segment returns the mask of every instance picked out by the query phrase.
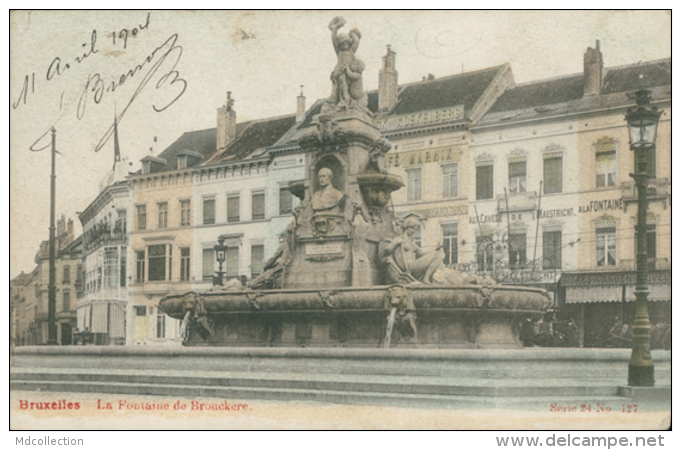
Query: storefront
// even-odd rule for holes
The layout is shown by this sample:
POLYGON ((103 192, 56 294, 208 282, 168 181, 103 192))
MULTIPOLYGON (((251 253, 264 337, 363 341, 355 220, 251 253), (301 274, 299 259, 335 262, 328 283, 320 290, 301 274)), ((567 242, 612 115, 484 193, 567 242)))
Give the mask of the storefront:
POLYGON ((125 302, 114 300, 90 300, 81 303, 78 308, 77 313, 77 322, 79 333, 86 333, 88 341, 97 345, 125 345, 125 302))
MULTIPOLYGON (((580 329, 580 345, 588 347, 601 346, 609 336, 610 331, 618 320, 627 325, 633 325, 635 302, 634 292, 636 281, 636 271, 599 272, 563 272, 560 280, 561 298, 558 303, 578 325, 580 329)), ((671 324, 671 270, 651 271, 648 275, 648 310, 651 324, 671 324)))

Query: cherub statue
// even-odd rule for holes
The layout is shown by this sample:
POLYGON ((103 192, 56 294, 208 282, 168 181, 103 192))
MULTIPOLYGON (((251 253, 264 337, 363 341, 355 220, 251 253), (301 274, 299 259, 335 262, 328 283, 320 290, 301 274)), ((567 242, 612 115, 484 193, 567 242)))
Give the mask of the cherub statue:
POLYGON ((357 106, 366 107, 366 94, 363 89, 362 77, 362 73, 364 69, 364 63, 355 57, 355 52, 357 51, 361 37, 361 33, 357 28, 353 28, 348 34, 342 33, 338 34, 339 29, 344 26, 346 22, 344 18, 339 16, 333 19, 329 24, 329 28, 332 32, 332 40, 337 56, 337 63, 331 75, 331 80, 333 84, 332 92, 328 100, 329 103, 336 105, 357 106))

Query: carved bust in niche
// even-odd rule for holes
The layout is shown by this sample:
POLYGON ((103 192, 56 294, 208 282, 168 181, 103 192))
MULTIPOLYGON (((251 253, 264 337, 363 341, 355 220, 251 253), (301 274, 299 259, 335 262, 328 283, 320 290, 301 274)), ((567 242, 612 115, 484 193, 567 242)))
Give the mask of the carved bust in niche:
POLYGON ((333 173, 331 169, 324 167, 319 170, 317 175, 318 177, 319 188, 312 196, 310 202, 312 208, 315 213, 322 213, 336 214, 340 212, 339 207, 345 195, 332 185, 333 173))

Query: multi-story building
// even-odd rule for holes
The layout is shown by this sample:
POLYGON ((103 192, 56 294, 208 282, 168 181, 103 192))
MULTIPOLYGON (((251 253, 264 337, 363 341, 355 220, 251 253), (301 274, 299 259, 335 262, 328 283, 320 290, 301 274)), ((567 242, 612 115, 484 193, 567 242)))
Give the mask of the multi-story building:
POLYGON ((133 310, 131 344, 156 343, 178 344, 180 336, 179 321, 169 321, 157 305, 163 296, 194 290, 207 290, 213 286, 219 267, 215 247, 221 239, 226 248, 222 271, 225 279, 236 278, 245 283, 260 273, 265 257, 276 249, 267 244, 268 221, 280 211, 271 208, 268 190, 268 171, 271 158, 265 150, 274 144, 296 124, 296 115, 237 123, 233 100, 229 93, 226 104, 218 110, 218 127, 185 133, 158 156, 145 156, 141 173, 129 177, 132 193, 132 219, 130 234, 132 284, 130 292, 133 310))
POLYGON ((193 168, 215 152, 215 129, 186 132, 157 157, 149 156, 142 158, 142 171, 129 177, 131 197, 131 218, 129 230, 130 260, 129 264, 130 278, 129 292, 131 312, 128 335, 130 345, 175 342, 179 336, 179 322, 169 321, 158 308, 158 302, 164 295, 192 290, 191 259, 193 255, 194 210, 196 206, 193 200, 193 168))
POLYGON ((22 271, 19 275, 10 281, 10 341, 16 345, 28 345, 25 341, 25 337, 18 333, 19 329, 23 330, 27 329, 30 322, 28 319, 31 315, 31 311, 27 311, 26 304, 27 296, 31 297, 28 291, 28 286, 35 277, 36 269, 31 273, 27 274, 22 271))
POLYGON ((510 66, 506 64, 496 67, 439 78, 430 75, 422 81, 399 86, 397 94, 388 92, 387 97, 395 102, 382 99, 383 92, 397 87, 390 79, 393 75, 395 54, 389 49, 379 76, 378 109, 377 117, 382 126, 383 134, 395 145, 385 158, 387 170, 402 177, 407 187, 394 193, 392 199, 398 217, 413 213, 422 220, 422 230, 417 239, 422 247, 434 248, 443 244, 446 266, 457 266, 469 263, 475 243, 465 237, 469 235, 472 191, 472 177, 468 169, 471 165, 472 126, 486 113, 496 100, 514 81, 510 66))
POLYGON ((631 94, 642 87, 652 90, 654 104, 664 112, 660 121, 656 152, 650 155, 654 178, 650 183, 650 204, 648 212, 648 253, 651 271, 650 280, 651 320, 655 323, 671 319, 671 240, 669 187, 671 174, 671 59, 605 69, 599 43, 585 52, 583 73, 515 85, 506 90, 473 129, 469 175, 473 183, 470 203, 476 214, 470 216, 471 230, 466 239, 476 243, 476 257, 471 262, 479 272, 488 273, 502 282, 536 285, 546 288, 554 295, 556 307, 564 307, 582 329, 581 344, 591 345, 597 342, 599 333, 607 335, 617 316, 627 322, 633 321, 635 255, 636 191, 629 173, 633 172, 633 154, 628 147, 628 130, 624 117, 627 108, 635 104, 631 94))
MULTIPOLYGON (((202 207, 195 216, 196 220, 194 246, 199 256, 193 266, 200 277, 197 281, 203 283, 202 288, 210 288, 215 273, 220 269, 214 249, 220 238, 226 247, 222 271, 225 279, 237 277, 244 283, 258 276, 262 270, 264 259, 277 248, 268 242, 268 223, 280 213, 272 201, 278 194, 269 189, 268 179, 272 168, 271 156, 265 151, 273 145, 296 124, 295 114, 247 122, 230 127, 243 129, 208 161, 195 169, 194 199, 202 207)), ((228 124, 235 119, 231 116, 223 122, 228 124)), ((226 108, 221 108, 217 113, 223 115, 226 108)))
MULTIPOLYGON (((76 303, 83 284, 81 274, 81 237, 74 240, 73 221, 68 219, 68 223, 63 216, 57 222, 55 241, 55 318, 57 329, 57 342, 60 346, 73 344, 73 333, 76 327, 76 303)), ((16 301, 15 336, 17 345, 40 345, 47 344, 48 336, 49 241, 43 241, 35 258, 36 268, 29 274, 25 274, 16 279, 14 296, 16 301)))
POLYGON ((77 322, 79 331, 90 334, 93 343, 99 345, 122 345, 126 343, 127 324, 132 318, 132 308, 129 304, 128 291, 130 276, 128 262, 132 256, 128 245, 129 237, 130 196, 128 182, 126 181, 128 160, 120 157, 120 151, 116 148, 113 168, 102 182, 100 193, 95 199, 79 216, 83 229, 83 244, 82 261, 84 285, 83 294, 78 300, 77 322))
MULTIPOLYGON (((368 106, 384 136, 394 144, 384 159, 386 170, 403 178, 406 187, 392 194, 392 206, 398 218, 414 215, 423 223, 417 242, 423 247, 443 246, 446 266, 496 279, 499 283, 526 284, 547 288, 558 307, 569 313, 582 329, 581 343, 589 346, 596 341, 592 336, 618 317, 627 319, 633 312, 635 189, 627 174, 632 171, 633 156, 628 149, 625 110, 634 103, 629 95, 641 86, 652 89, 654 103, 663 110, 655 154, 650 158, 656 177, 651 181, 648 244, 651 272, 651 310, 654 322, 670 319, 670 154, 671 96, 670 59, 605 69, 599 45, 585 52, 583 73, 516 85, 509 64, 437 78, 431 74, 416 83, 398 84, 395 54, 389 47, 379 74, 379 89, 368 93, 368 106)), ((278 246, 298 201, 288 184, 306 178, 306 154, 297 141, 321 111, 324 99, 307 108, 301 91, 296 114, 238 123, 231 95, 218 111, 217 128, 185 133, 159 155, 144 157, 142 170, 123 182, 111 180, 81 217, 86 235, 84 253, 85 291, 77 322, 115 342, 125 330, 127 344, 179 343, 179 321, 169 321, 156 306, 164 295, 211 288, 219 268, 215 247, 221 241, 225 246, 224 279, 238 277, 243 283, 256 277, 278 246), (110 312, 127 305, 126 315, 110 312)), ((39 331, 26 333, 19 317, 26 308, 16 295, 17 341, 38 342, 39 331)), ((16 282, 23 293, 42 273, 38 270, 16 282)))

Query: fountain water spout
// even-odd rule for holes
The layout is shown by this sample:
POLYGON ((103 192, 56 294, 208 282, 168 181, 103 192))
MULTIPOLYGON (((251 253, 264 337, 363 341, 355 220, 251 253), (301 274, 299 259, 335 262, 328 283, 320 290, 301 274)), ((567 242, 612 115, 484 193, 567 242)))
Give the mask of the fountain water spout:
POLYGON ((396 306, 390 309, 390 314, 388 317, 388 321, 386 330, 386 334, 384 342, 384 348, 390 348, 390 343, 392 332, 396 317, 397 310, 396 306))

